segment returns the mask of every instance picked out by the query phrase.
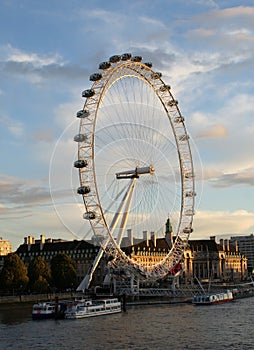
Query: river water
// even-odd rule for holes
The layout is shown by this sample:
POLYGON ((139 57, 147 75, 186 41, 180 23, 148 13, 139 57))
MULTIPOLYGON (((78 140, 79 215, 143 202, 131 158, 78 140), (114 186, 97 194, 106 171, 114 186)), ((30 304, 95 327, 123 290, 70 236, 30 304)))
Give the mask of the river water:
POLYGON ((32 304, 0 305, 0 349, 25 349, 62 350, 66 349, 81 350, 121 350, 125 349, 140 350, 196 350, 200 349, 205 350, 237 350, 254 349, 254 310, 253 306, 254 298, 239 299, 232 303, 208 306, 196 306, 189 304, 153 305, 128 307, 127 311, 119 314, 102 316, 76 320, 48 320, 32 321, 31 316, 32 304))

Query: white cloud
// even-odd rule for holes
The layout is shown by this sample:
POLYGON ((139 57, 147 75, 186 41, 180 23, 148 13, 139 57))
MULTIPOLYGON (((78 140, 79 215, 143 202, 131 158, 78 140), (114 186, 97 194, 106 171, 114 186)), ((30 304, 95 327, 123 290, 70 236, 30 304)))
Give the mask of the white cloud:
POLYGON ((218 235, 231 234, 249 234, 254 228, 254 212, 249 212, 245 210, 241 210, 232 212, 228 211, 197 211, 194 220, 194 231, 190 239, 199 238, 199 239, 204 238, 205 235, 218 235))
POLYGON ((3 74, 9 76, 15 76, 30 82, 33 84, 40 84, 46 80, 55 83, 55 79, 61 80, 65 79, 66 80, 72 79, 72 81, 77 80, 81 80, 83 76, 87 75, 86 70, 81 66, 75 64, 71 65, 63 60, 62 56, 56 53, 51 53, 40 55, 36 53, 27 51, 23 51, 10 45, 0 47, 0 52, 1 66, 3 74))
POLYGON ((145 16, 140 16, 139 19, 146 24, 152 25, 152 26, 156 27, 160 27, 165 29, 167 28, 163 22, 155 18, 153 18, 145 16))
POLYGON ((32 63, 34 67, 38 67, 50 65, 55 63, 62 64, 63 64, 62 59, 59 55, 55 54, 51 55, 45 55, 39 56, 38 54, 34 53, 30 53, 23 51, 20 50, 11 46, 12 45, 8 45, 8 51, 6 59, 6 61, 11 61, 19 63, 32 63))
POLYGON ((24 124, 17 120, 13 118, 11 118, 5 115, 0 115, 0 126, 4 128, 6 130, 12 135, 19 138, 24 135, 24 124))
POLYGON ((209 182, 214 186, 217 187, 228 187, 236 185, 246 185, 254 187, 254 166, 251 168, 244 169, 233 173, 224 173, 217 177, 212 177, 209 182))
POLYGON ((223 138, 227 136, 228 135, 228 131, 225 126, 221 125, 213 125, 203 130, 194 137, 197 138, 223 138))
POLYGON ((98 9, 90 9, 88 12, 87 10, 83 11, 80 12, 82 16, 86 17, 91 18, 94 20, 105 22, 111 26, 122 26, 124 21, 128 18, 127 17, 126 15, 123 15, 117 12, 109 11, 102 9, 96 8, 98 9))

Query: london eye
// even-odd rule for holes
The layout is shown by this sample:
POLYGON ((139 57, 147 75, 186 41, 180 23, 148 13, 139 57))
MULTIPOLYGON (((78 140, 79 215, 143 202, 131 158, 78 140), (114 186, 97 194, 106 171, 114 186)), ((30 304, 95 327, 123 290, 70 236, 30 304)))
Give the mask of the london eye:
POLYGON ((73 165, 79 170, 80 187, 76 190, 83 198, 85 208, 83 218, 89 220, 94 236, 100 238, 101 246, 94 263, 79 289, 86 289, 103 254, 111 256, 113 265, 131 272, 139 274, 148 280, 155 280, 165 277, 180 261, 192 230, 195 194, 194 181, 194 171, 189 138, 185 125, 185 121, 180 111, 178 102, 174 97, 170 87, 162 79, 162 74, 152 69, 152 62, 143 62, 142 57, 127 53, 112 56, 106 61, 100 63, 98 71, 90 76, 92 86, 81 93, 85 100, 82 110, 77 112, 77 117, 80 121, 79 132, 74 138, 78 145, 78 158, 73 165), (132 231, 133 236, 141 240, 148 231, 154 235, 163 236, 164 222, 169 216, 175 238, 167 254, 154 264, 147 264, 137 261, 125 252, 126 239, 125 234, 126 230, 132 231))

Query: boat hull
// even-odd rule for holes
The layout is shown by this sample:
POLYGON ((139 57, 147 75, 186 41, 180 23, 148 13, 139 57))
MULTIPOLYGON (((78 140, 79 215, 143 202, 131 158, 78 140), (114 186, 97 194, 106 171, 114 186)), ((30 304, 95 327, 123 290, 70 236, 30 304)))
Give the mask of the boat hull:
POLYGON ((33 312, 32 317, 33 320, 46 319, 54 318, 55 317, 55 313, 49 313, 51 314, 43 313, 34 313, 33 312))
POLYGON ((192 304, 197 305, 210 305, 219 304, 226 303, 234 301, 234 299, 230 299, 226 300, 221 300, 210 302, 196 302, 192 301, 192 304))
POLYGON ((90 313, 85 313, 79 312, 81 313, 75 313, 71 314, 66 313, 65 316, 66 319, 78 319, 91 317, 103 315, 107 315, 111 314, 120 313, 121 311, 121 309, 118 310, 106 311, 105 311, 90 313))
POLYGON ((230 291, 225 292, 217 293, 209 295, 194 296, 192 300, 192 304, 197 305, 212 305, 217 304, 226 303, 234 301, 233 293, 230 291))

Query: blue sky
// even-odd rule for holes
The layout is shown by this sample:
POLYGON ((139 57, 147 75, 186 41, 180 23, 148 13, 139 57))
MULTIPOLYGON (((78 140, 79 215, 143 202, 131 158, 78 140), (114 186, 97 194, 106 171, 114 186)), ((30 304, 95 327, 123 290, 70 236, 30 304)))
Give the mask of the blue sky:
POLYGON ((76 111, 82 108, 81 91, 90 87, 89 75, 98 70, 98 64, 114 54, 129 52, 143 56, 146 61, 152 61, 155 69, 162 72, 164 81, 171 85, 173 93, 186 120, 186 125, 192 140, 197 182, 197 205, 192 238, 200 238, 238 234, 251 234, 254 230, 254 117, 254 84, 253 80, 254 62, 254 10, 253 1, 242 1, 182 0, 90 1, 82 0, 64 1, 0 0, 0 129, 1 158, 0 173, 0 210, 1 236, 10 240, 15 249, 26 235, 34 235, 37 239, 42 232, 47 237, 71 239, 80 239, 83 228, 81 204, 71 194, 78 183, 71 166, 76 150, 70 135, 77 133, 76 111))

